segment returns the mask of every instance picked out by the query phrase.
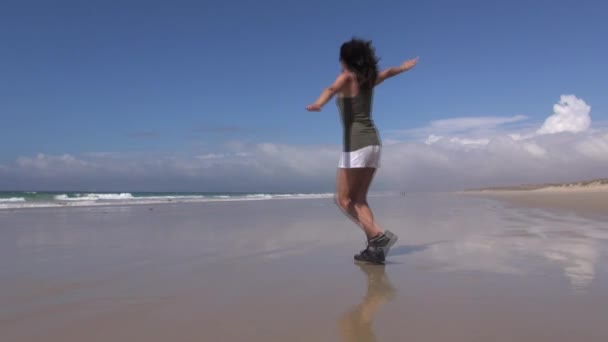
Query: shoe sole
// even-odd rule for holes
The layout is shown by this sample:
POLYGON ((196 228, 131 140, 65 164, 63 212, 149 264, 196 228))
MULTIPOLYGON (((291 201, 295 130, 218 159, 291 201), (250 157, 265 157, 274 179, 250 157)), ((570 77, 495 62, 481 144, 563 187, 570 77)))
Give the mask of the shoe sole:
MULTIPOLYGON (((383 258, 384 260, 360 260, 354 259, 354 261, 356 264, 360 264, 379 265, 384 265, 385 262, 385 258, 383 258)), ((382 253, 384 254, 383 250, 382 253)))
POLYGON ((355 265, 356 264, 369 265, 384 265, 385 263, 385 261, 380 261, 376 262, 368 261, 354 260, 355 265))

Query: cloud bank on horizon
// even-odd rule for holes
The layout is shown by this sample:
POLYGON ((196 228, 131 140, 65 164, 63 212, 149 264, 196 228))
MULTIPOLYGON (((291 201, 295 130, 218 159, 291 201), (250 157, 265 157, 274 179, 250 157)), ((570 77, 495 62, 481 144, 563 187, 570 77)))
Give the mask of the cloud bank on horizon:
MULTIPOLYGON (((507 117, 469 117, 432 121, 427 126, 411 130, 388 131, 379 172, 371 190, 418 191, 456 190, 473 187, 530 183, 567 181, 607 176, 608 156, 608 130, 591 127, 591 108, 584 100, 573 95, 562 95, 553 108, 553 112, 539 127, 522 115, 507 117)), ((23 156, 10 165, 0 165, 0 190, 66 190, 197 191, 243 191, 312 192, 333 190, 340 146, 290 145, 270 143, 246 144, 231 141, 218 150, 192 155, 144 153, 92 153, 75 156, 70 154, 23 156)))

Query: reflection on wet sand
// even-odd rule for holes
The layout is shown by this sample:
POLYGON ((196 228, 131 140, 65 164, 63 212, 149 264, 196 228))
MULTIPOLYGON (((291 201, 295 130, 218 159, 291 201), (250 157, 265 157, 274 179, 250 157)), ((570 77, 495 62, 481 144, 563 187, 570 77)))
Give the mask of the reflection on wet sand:
POLYGON ((367 278, 367 291, 361 303, 355 306, 348 311, 339 319, 338 324, 342 340, 346 342, 362 342, 377 341, 372 328, 373 318, 382 306, 382 305, 391 300, 395 297, 396 290, 390 282, 386 274, 384 265, 356 264, 364 273, 367 278))
POLYGON ((600 258, 608 240, 607 225, 602 222, 578 217, 558 216, 547 213, 523 209, 521 210, 511 210, 499 217, 494 229, 489 229, 483 234, 467 234, 447 242, 430 246, 427 255, 429 259, 439 263, 443 270, 460 271, 478 271, 507 274, 533 274, 541 272, 551 265, 558 265, 576 292, 585 291, 597 277, 600 258), (549 261, 548 265, 542 261, 549 261))

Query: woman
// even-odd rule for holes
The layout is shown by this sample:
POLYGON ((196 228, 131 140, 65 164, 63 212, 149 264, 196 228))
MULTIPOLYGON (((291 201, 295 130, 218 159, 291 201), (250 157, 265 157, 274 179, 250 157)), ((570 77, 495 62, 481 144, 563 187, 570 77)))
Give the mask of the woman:
POLYGON ((305 108, 309 111, 319 111, 336 94, 343 127, 343 148, 338 167, 336 205, 365 231, 367 239, 367 248, 354 257, 355 261, 383 264, 390 248, 397 240, 397 236, 389 231, 383 231, 374 221, 373 214, 367 203, 367 193, 380 160, 381 144, 378 132, 371 116, 373 92, 375 87, 387 79, 409 70, 417 64, 418 58, 406 61, 398 67, 391 67, 378 73, 378 59, 370 42, 354 38, 342 44, 340 51, 340 60, 342 71, 331 85, 323 91, 317 101, 305 108))

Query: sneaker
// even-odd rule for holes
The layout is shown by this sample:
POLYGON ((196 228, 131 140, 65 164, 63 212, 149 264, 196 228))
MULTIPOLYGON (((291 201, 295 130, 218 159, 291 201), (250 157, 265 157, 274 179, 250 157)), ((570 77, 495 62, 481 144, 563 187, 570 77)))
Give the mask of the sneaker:
POLYGON ((391 247, 398 241, 398 237, 387 229, 384 233, 370 240, 369 241, 369 246, 378 249, 382 249, 384 256, 387 256, 391 247))
POLYGON ((384 264, 385 258, 384 253, 382 249, 378 249, 368 246, 369 247, 354 256, 355 261, 360 262, 375 264, 384 264))

